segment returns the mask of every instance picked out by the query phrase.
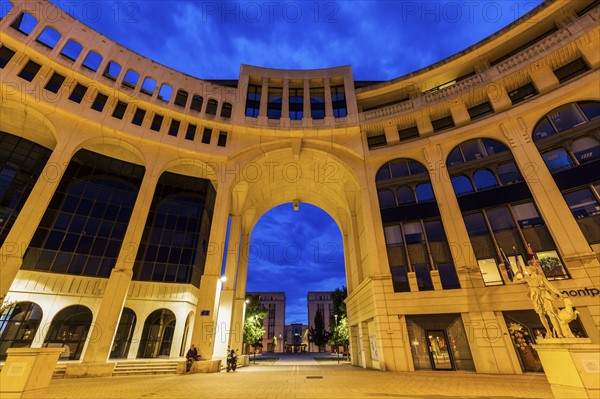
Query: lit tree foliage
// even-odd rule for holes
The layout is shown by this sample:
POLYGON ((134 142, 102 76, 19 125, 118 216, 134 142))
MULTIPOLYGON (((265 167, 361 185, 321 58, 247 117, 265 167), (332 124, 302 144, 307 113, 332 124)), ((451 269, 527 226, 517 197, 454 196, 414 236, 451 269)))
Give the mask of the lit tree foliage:
POLYGON ((265 332, 263 325, 263 321, 269 312, 261 305, 258 295, 254 295, 249 298, 249 302, 247 303, 243 330, 243 343, 247 345, 253 345, 256 352, 256 346, 261 343, 265 332))

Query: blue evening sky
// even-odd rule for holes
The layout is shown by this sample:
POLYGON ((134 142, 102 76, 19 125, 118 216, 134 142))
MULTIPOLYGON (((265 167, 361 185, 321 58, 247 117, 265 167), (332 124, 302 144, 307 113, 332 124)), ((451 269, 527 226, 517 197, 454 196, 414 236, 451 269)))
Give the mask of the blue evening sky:
MULTIPOLYGON (((150 59, 193 76, 206 79, 238 79, 240 64, 287 69, 315 69, 351 64, 355 80, 389 80, 427 66, 471 46, 527 13, 542 2, 541 0, 463 1, 243 1, 162 0, 124 1, 51 0, 55 4, 99 32, 150 59)), ((320 209, 302 203, 299 212, 293 212, 291 204, 284 204, 267 213, 254 228, 252 238, 247 291, 285 291, 287 298, 286 322, 307 322, 306 291, 332 290, 345 284, 341 236, 333 220, 320 209)))

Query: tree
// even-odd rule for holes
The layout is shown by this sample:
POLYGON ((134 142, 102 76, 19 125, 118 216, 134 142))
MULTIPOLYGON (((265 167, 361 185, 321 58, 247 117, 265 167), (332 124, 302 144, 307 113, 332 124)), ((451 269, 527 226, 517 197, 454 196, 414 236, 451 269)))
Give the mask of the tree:
POLYGON ((347 311, 345 301, 347 297, 347 290, 345 286, 341 288, 336 288, 331 294, 333 302, 332 316, 330 320, 330 324, 332 333, 329 343, 332 347, 339 347, 339 345, 344 345, 344 351, 346 351, 349 344, 349 332, 347 318, 347 311))
POLYGON ((330 334, 325 328, 325 324, 323 318, 323 314, 318 309, 314 318, 314 327, 309 328, 308 336, 308 340, 318 346, 320 352, 329 340, 330 334))
POLYGON ((263 325, 263 321, 269 312, 261 305, 258 295, 253 295, 252 297, 248 298, 246 308, 243 330, 243 342, 247 347, 251 344, 254 348, 254 353, 256 353, 256 348, 258 344, 262 342, 263 336, 265 332, 263 325))

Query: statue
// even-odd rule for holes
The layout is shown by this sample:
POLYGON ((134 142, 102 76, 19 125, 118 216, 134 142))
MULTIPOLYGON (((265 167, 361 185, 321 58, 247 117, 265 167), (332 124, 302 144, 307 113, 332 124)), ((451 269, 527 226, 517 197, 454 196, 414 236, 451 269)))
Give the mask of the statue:
POLYGON ((550 283, 546 278, 536 260, 532 259, 526 267, 524 279, 528 283, 530 300, 532 300, 534 309, 538 315, 546 331, 545 339, 553 337, 560 338, 571 338, 575 337, 569 326, 569 322, 576 319, 578 312, 574 311, 571 301, 550 283), (555 298, 563 298, 566 307, 560 311, 554 304, 555 298), (551 329, 548 323, 549 318, 552 327, 551 329))

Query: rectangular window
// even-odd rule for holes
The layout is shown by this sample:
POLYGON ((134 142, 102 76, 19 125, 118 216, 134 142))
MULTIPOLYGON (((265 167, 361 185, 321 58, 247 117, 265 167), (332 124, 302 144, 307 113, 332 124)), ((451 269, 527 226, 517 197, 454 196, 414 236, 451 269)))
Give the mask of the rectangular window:
POLYGON ((77 83, 69 98, 69 100, 80 104, 85 95, 87 91, 87 87, 77 83))
POLYGON ((172 136, 177 136, 179 131, 180 125, 180 121, 173 119, 172 120, 169 129, 168 134, 172 136))
POLYGON ((122 119, 124 116, 127 106, 127 104, 120 101, 119 101, 116 106, 112 114, 113 117, 118 119, 122 119))
POLYGON ((405 224, 404 222, 403 227, 405 238, 407 244, 419 244, 424 242, 424 237, 421 224, 420 222, 410 222, 405 224))
POLYGON ((449 129, 455 126, 451 115, 450 115, 448 116, 431 121, 434 131, 435 132, 437 132, 449 129))
POLYGON ((192 141, 194 140, 197 127, 196 125, 192 124, 188 124, 186 132, 185 139, 188 140, 192 141))
POLYGON ((541 218, 532 202, 524 203, 525 204, 513 205, 512 208, 513 212, 519 224, 519 226, 523 229, 536 226, 543 224, 541 218))
POLYGON ((303 88, 289 88, 289 118, 292 120, 301 120, 303 117, 304 103, 303 88))
POLYGON ((563 195, 574 217, 578 219, 584 218, 600 214, 600 205, 589 188, 586 188, 578 191, 568 193, 563 195))
POLYGON ((367 142, 369 149, 370 149, 387 145, 387 142, 385 134, 379 134, 381 135, 371 136, 367 137, 367 142))
POLYGON ((268 91, 267 114, 268 119, 281 119, 283 89, 275 87, 269 87, 268 91))
POLYGON ((460 285, 456 271, 453 263, 438 263, 437 268, 439 272, 439 275, 443 289, 461 289, 460 285))
POLYGON ((55 72, 45 86, 45 89, 53 93, 57 93, 59 90, 65 79, 65 77, 55 72))
POLYGON ((27 81, 31 82, 36 75, 39 71, 41 67, 41 65, 34 62, 30 60, 21 71, 18 76, 23 79, 27 81))
POLYGON ((255 118, 259 116, 261 93, 262 87, 258 85, 253 85, 249 84, 248 89, 246 103, 246 110, 245 115, 248 117, 253 117, 255 118))
POLYGON ((545 275, 549 280, 567 278, 568 276, 566 272, 558 254, 554 249, 549 251, 543 251, 537 252, 537 254, 540 264, 545 275))
POLYGON ((554 73, 561 84, 569 80, 590 70, 590 68, 582 57, 575 60, 555 70, 554 69, 554 73))
POLYGON ((226 147, 227 137, 227 132, 220 131, 219 134, 217 145, 221 147, 226 147))
POLYGON ((517 104, 526 100, 536 95, 537 91, 532 83, 528 83, 508 93, 509 98, 510 98, 513 105, 517 104))
POLYGON ((160 131, 163 121, 164 117, 162 115, 156 114, 155 114, 153 118, 153 120, 150 129, 158 132, 160 131))
POLYGON ((311 118, 317 120, 325 118, 325 109, 324 88, 322 87, 318 88, 310 88, 310 94, 311 114, 311 118))
POLYGON ((132 120, 131 123, 136 125, 141 126, 143 122, 144 116, 145 118, 146 111, 140 108, 137 108, 134 115, 132 120))
POLYGON ((494 112, 489 101, 479 104, 467 109, 471 119, 472 121, 490 114, 493 114, 494 112))
POLYGON ((404 129, 402 129, 398 131, 399 137, 401 141, 408 140, 414 138, 418 138, 419 136, 418 128, 415 126, 404 129))
POLYGON ((393 287, 395 292, 410 292, 410 287, 407 274, 407 267, 400 267, 391 267, 390 269, 392 277, 393 287))
POLYGON ((3 46, 1 47, 0 48, 0 69, 3 69, 8 63, 11 60, 15 53, 14 51, 4 46, 3 46))
POLYGON ((403 243, 402 234, 401 230, 400 225, 392 225, 394 226, 390 226, 384 227, 384 232, 387 246, 388 245, 394 245, 401 244, 403 243))
POLYGON ((109 97, 101 93, 98 93, 91 107, 94 111, 95 110, 99 112, 102 112, 109 97))
POLYGON ((201 142, 205 144, 210 144, 212 133, 212 129, 208 128, 205 127, 203 133, 202 139, 201 142))
POLYGON ((416 278, 419 291, 426 291, 434 289, 433 284, 430 273, 429 265, 425 264, 414 264, 413 266, 415 273, 416 278))
POLYGON ((347 110, 345 94, 344 87, 342 84, 337 86, 331 86, 332 105, 334 117, 339 118, 347 116, 347 110))

